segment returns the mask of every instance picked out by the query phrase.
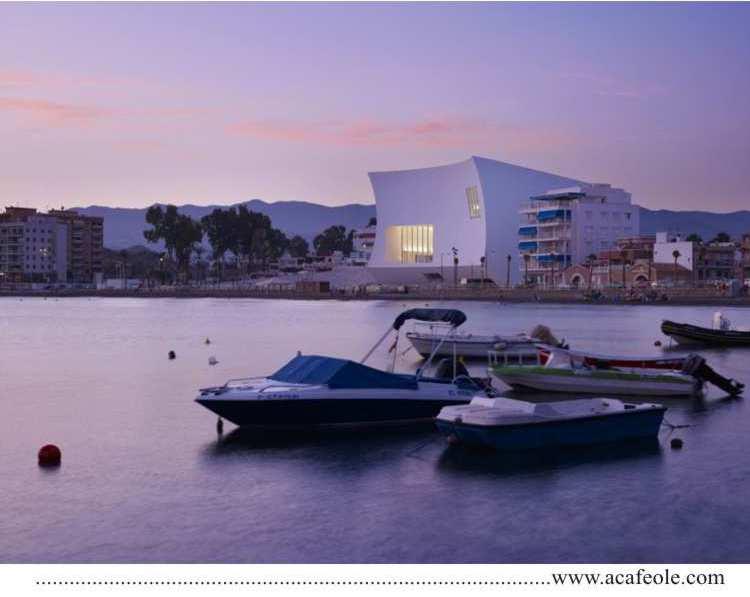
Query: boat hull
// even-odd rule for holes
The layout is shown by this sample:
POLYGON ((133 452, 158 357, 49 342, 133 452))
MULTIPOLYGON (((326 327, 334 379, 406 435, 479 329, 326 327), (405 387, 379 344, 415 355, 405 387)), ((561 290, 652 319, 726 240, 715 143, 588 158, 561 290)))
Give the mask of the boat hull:
POLYGON ((469 445, 487 446, 504 451, 512 451, 587 445, 652 438, 657 437, 666 408, 661 407, 646 410, 603 415, 560 421, 525 423, 513 425, 484 426, 468 425, 459 422, 437 419, 436 424, 440 431, 452 440, 469 445))
POLYGON ((661 332, 670 337, 677 343, 681 345, 698 345, 750 347, 750 332, 731 330, 723 330, 707 328, 692 325, 666 321, 662 321, 661 332))
POLYGON ((547 369, 539 367, 492 367, 491 373, 508 385, 516 389, 573 394, 584 394, 638 396, 686 397, 699 395, 702 386, 697 380, 687 379, 682 380, 672 379, 667 376, 660 376, 656 379, 652 376, 640 376, 636 374, 615 374, 604 372, 577 371, 564 369, 547 369))
MULTIPOLYGON (((537 346, 532 342, 517 341, 501 338, 463 337, 459 336, 445 340, 438 348, 436 356, 453 356, 455 350, 456 356, 475 359, 486 359, 489 351, 493 351, 501 354, 506 353, 523 358, 537 359, 537 346)), ((439 338, 408 332, 407 337, 416 351, 423 357, 429 357, 440 342, 439 338)))
POLYGON ((388 399, 354 398, 278 400, 248 400, 207 398, 195 400, 200 404, 220 416, 239 426, 269 429, 283 429, 326 426, 373 425, 429 420, 435 417, 443 407, 459 404, 466 404, 471 396, 460 399, 388 399))

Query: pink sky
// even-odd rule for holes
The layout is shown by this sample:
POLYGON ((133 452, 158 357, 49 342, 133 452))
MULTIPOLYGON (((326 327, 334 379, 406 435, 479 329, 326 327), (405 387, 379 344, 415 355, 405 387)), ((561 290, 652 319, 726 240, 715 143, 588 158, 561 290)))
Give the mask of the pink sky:
POLYGON ((86 205, 146 206, 156 201, 182 203, 231 203, 249 199, 314 201, 329 204, 373 201, 366 172, 434 165, 481 155, 587 180, 609 182, 632 191, 635 201, 652 208, 730 210, 750 208, 750 35, 750 5, 476 5, 132 5, 0 4, 0 130, 2 134, 0 192, 4 203, 43 207, 86 205))

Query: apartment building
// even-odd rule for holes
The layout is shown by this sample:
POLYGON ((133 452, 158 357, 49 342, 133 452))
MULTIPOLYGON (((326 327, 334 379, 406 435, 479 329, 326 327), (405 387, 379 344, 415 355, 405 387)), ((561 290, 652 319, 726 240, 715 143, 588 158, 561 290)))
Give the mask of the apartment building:
POLYGON ((84 216, 70 210, 49 210, 48 215, 67 225, 69 231, 67 252, 68 256, 68 281, 78 283, 90 283, 94 281, 94 275, 103 271, 103 218, 97 217, 84 216))
POLYGON ((553 286, 560 273, 569 266, 585 262, 589 256, 605 251, 618 250, 618 241, 622 239, 633 239, 639 236, 639 207, 631 203, 631 195, 623 190, 604 183, 584 184, 568 188, 551 190, 541 195, 533 196, 519 208, 521 223, 518 230, 519 267, 527 283, 542 286, 553 286))
POLYGON ((4 213, 0 215, 0 283, 33 282, 66 282, 68 261, 67 261, 68 227, 53 217, 39 213, 33 208, 7 207, 4 213))
POLYGON ((0 217, 0 283, 58 283, 63 282, 92 283, 96 273, 102 271, 103 248, 103 219, 86 217, 70 211, 54 210, 44 215, 33 208, 7 207, 0 217))

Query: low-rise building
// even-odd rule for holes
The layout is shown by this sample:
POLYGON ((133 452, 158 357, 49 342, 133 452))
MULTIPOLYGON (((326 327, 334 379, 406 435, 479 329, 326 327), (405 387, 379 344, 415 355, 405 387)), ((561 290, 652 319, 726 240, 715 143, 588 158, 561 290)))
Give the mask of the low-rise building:
POLYGON ((366 265, 369 261, 372 254, 375 243, 377 226, 373 223, 364 228, 354 230, 352 251, 350 255, 350 261, 355 264, 362 265, 366 265))

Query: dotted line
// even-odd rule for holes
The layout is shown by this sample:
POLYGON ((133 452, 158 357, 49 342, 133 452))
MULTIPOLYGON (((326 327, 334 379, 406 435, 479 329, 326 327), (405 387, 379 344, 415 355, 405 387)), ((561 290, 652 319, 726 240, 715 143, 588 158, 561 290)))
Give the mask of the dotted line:
POLYGON ((196 586, 221 585, 270 586, 274 585, 297 586, 315 585, 320 586, 447 586, 467 586, 532 585, 552 585, 551 581, 412 581, 369 581, 349 580, 327 581, 235 581, 231 580, 195 581, 180 580, 176 581, 167 580, 135 581, 101 581, 97 580, 59 581, 42 581, 38 580, 34 583, 39 586, 143 586, 147 585, 172 586, 196 586))

